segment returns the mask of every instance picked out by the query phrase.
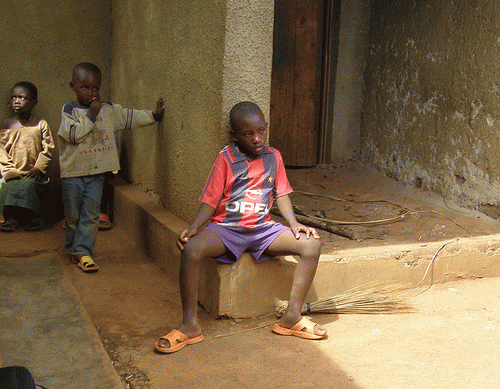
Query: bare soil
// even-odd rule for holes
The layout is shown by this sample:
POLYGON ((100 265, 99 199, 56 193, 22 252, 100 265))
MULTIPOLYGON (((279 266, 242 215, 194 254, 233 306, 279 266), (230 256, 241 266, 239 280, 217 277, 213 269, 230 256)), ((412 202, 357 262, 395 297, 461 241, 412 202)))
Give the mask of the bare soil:
MULTIPOLYGON (((214 319, 200 307, 199 316, 206 340, 171 355, 160 355, 153 350, 154 342, 181 322, 181 308, 176 275, 163 273, 154 262, 143 255, 118 226, 98 234, 95 259, 100 267, 99 273, 83 274, 63 253, 63 229, 57 223, 37 233, 19 232, 0 235, 1 257, 18 257, 58 253, 65 273, 72 282, 102 341, 125 388, 371 388, 498 388, 500 369, 495 362, 500 356, 500 279, 465 280, 435 286, 421 294, 413 293, 407 297, 416 311, 408 314, 378 315, 314 315, 313 319, 327 328, 330 337, 320 341, 310 341, 271 334, 270 326, 276 319, 272 314, 254 319, 214 319)), ((378 221, 405 215, 400 220, 369 225, 350 224, 346 226, 356 238, 350 239, 320 230, 324 253, 341 249, 377 246, 439 240, 463 236, 478 236, 500 232, 498 222, 475 211, 460 208, 429 192, 403 186, 373 170, 356 166, 345 166, 337 169, 325 168, 288 170, 289 180, 296 191, 291 200, 307 214, 324 215, 329 219, 356 223, 378 221), (306 195, 298 192, 322 194, 336 199, 306 195)))
POLYGON ((288 169, 287 174, 294 191, 291 195, 292 203, 306 214, 338 222, 339 226, 353 235, 352 239, 318 229, 322 239, 323 253, 330 253, 342 249, 422 242, 431 242, 460 237, 468 237, 493 234, 500 232, 500 223, 479 211, 463 208, 431 192, 403 185, 372 168, 349 163, 339 168, 321 167, 306 169, 288 169))
POLYGON ((385 315, 312 315, 312 319, 322 324, 330 333, 326 340, 312 341, 275 335, 270 330, 276 318, 273 314, 251 319, 215 319, 200 307, 199 318, 206 340, 170 355, 157 354, 153 348, 154 342, 181 322, 181 308, 176 275, 164 275, 157 265, 139 253, 124 233, 117 227, 110 231, 100 233, 96 259, 101 270, 93 275, 85 274, 68 262, 64 262, 65 268, 94 324, 111 359, 126 388, 324 388, 417 389, 434 387, 441 388, 498 388, 500 370, 495 362, 500 356, 497 345, 500 341, 500 279, 496 278, 458 281, 446 284, 434 285, 423 293, 412 290, 407 299, 414 309, 413 313, 385 315))

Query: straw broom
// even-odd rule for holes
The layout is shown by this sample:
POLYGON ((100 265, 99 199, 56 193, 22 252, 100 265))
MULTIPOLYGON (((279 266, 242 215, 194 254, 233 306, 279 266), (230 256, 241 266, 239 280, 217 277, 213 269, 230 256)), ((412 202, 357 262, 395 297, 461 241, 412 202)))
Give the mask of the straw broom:
MULTIPOLYGON (((383 286, 379 284, 371 283, 370 284, 362 285, 340 293, 334 296, 316 302, 303 304, 302 313, 306 314, 317 313, 353 314, 377 314, 406 313, 414 311, 406 298, 407 294, 404 285, 389 285, 383 286)), ((288 301, 278 300, 276 303, 276 316, 281 317, 284 313, 288 305, 288 301)))
MULTIPOLYGON (((308 315, 312 313, 356 314, 381 314, 408 313, 414 311, 406 299, 408 296, 408 291, 405 285, 388 285, 384 286, 379 283, 371 283, 359 286, 338 294, 335 296, 312 303, 308 303, 303 306, 302 313, 308 315)), ((230 336, 247 332, 266 327, 279 321, 275 319, 273 322, 265 324, 233 333, 216 335, 215 338, 230 336)), ((288 305, 288 301, 277 300, 275 314, 279 318, 283 315, 288 305)))
MULTIPOLYGON (((380 283, 373 282, 359 286, 338 294, 335 296, 311 303, 306 303, 303 307, 301 312, 306 314, 315 313, 357 314, 379 314, 404 313, 413 312, 414 310, 407 300, 411 292, 408 286, 403 284, 384 285, 380 283)), ((460 239, 456 238, 442 244, 432 258, 427 268, 423 277, 417 284, 417 287, 424 281, 438 254, 446 245, 456 242, 460 239)), ((278 300, 276 303, 276 315, 278 318, 283 315, 288 305, 288 301, 278 300)), ((410 297, 417 296, 429 289, 433 283, 433 278, 426 289, 410 297)))

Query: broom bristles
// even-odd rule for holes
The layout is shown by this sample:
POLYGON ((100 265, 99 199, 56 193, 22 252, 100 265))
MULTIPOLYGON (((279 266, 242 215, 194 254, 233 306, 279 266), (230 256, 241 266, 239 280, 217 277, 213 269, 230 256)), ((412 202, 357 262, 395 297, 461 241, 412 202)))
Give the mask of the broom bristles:
MULTIPOLYGON (((335 296, 304 305, 302 309, 302 313, 325 313, 348 314, 376 314, 405 313, 414 311, 406 299, 404 291, 407 289, 404 285, 382 285, 374 283, 370 283, 356 287, 340 293, 335 296)), ((288 301, 278 300, 276 304, 276 314, 279 318, 283 315, 288 305, 288 301)))

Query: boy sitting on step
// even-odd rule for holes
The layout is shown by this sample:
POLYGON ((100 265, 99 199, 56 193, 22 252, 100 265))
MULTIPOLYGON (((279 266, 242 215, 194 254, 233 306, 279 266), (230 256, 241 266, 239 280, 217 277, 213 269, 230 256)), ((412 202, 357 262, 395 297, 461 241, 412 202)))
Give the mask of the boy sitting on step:
POLYGON ((204 338, 197 318, 197 304, 201 262, 208 256, 225 263, 234 263, 246 250, 258 261, 262 261, 272 256, 289 254, 298 256, 298 263, 294 274, 288 307, 278 323, 273 326, 272 331, 282 335, 291 335, 308 339, 320 339, 326 337, 326 330, 319 325, 300 315, 302 307, 315 275, 320 254, 319 236, 316 231, 297 222, 288 194, 292 192, 279 151, 266 145, 267 133, 267 124, 260 108, 252 102, 242 102, 235 105, 230 112, 231 134, 235 141, 220 152, 212 168, 200 198, 202 203, 193 223, 179 235, 178 246, 182 250, 179 276, 183 315, 182 324, 155 343, 156 350, 162 353, 173 353, 190 344, 201 342, 204 338), (288 223, 289 227, 273 221, 270 217, 270 210, 274 200, 282 215, 288 223), (206 227, 202 228, 208 220, 212 220, 206 227))

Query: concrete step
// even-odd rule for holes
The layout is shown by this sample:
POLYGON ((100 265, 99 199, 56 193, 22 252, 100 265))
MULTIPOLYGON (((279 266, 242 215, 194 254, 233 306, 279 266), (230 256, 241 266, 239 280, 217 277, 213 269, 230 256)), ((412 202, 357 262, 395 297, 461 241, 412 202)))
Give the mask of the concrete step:
MULTIPOLYGON (((415 287, 465 278, 500 276, 500 234, 469 238, 459 237, 443 241, 400 244, 374 247, 366 246, 347 249, 321 255, 318 270, 307 300, 312 302, 329 297, 361 285, 377 283, 404 284, 408 287, 415 287)), ((248 254, 244 254, 234 265, 221 264, 214 261, 206 261, 203 266, 199 297, 200 302, 213 316, 244 317, 253 317, 274 312, 276 300, 287 300, 296 263, 294 257, 277 257, 265 262, 257 264, 248 254)), ((147 255, 155 260, 165 272, 176 277, 179 270, 180 253, 176 246, 177 237, 188 224, 159 205, 148 195, 119 178, 114 183, 114 220, 141 248, 147 255)))

